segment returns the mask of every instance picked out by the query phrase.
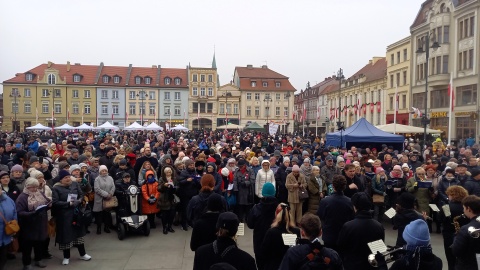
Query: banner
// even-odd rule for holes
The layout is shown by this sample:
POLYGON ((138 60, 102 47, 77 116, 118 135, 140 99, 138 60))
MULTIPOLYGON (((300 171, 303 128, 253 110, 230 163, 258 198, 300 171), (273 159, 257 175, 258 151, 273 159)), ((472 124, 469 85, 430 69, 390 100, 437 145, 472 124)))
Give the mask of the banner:
POLYGON ((269 128, 269 134, 272 136, 274 136, 278 130, 279 126, 280 125, 276 124, 270 123, 269 128))

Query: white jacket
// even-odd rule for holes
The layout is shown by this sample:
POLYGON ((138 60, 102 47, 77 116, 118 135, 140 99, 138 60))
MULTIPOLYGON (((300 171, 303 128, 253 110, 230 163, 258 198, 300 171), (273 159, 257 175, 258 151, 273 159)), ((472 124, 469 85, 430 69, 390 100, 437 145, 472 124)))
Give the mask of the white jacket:
POLYGON ((259 198, 263 198, 262 193, 263 185, 268 182, 273 184, 274 188, 275 186, 275 179, 273 171, 270 169, 266 172, 263 168, 258 171, 256 178, 255 187, 255 193, 259 198))

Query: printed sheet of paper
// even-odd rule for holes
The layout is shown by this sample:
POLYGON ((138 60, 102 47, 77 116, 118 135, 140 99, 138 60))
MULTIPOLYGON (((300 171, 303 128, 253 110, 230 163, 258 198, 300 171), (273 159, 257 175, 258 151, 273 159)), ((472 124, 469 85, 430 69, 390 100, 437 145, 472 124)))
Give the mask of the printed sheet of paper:
POLYGON ((436 204, 429 204, 429 205, 432 210, 436 212, 440 212, 440 211, 436 204))
POLYGON ((385 215, 389 218, 391 219, 392 218, 396 215, 396 211, 393 207, 391 208, 385 212, 385 215))
POLYGON ((78 196, 77 194, 68 194, 67 201, 67 202, 76 201, 78 196))
POLYGON ((445 205, 444 206, 443 204, 442 209, 444 213, 445 217, 450 217, 451 215, 451 213, 450 208, 448 204, 445 205))
POLYGON ((244 236, 244 225, 245 225, 244 223, 240 223, 238 227, 238 230, 236 235, 239 236, 244 236))
POLYGON ((233 190, 234 184, 232 183, 230 184, 228 184, 228 186, 227 190, 233 190))
POLYGON ((372 254, 376 254, 378 250, 378 252, 382 253, 387 251, 387 247, 384 242, 381 239, 379 240, 368 243, 368 247, 369 247, 372 253, 372 254))
POLYGON ((47 205, 40 205, 36 207, 35 211, 39 210, 43 208, 47 207, 47 205))
POLYGON ((480 270, 480 254, 476 254, 476 258, 477 264, 478 269, 480 270))
POLYGON ((282 240, 283 238, 284 245, 289 246, 295 246, 296 242, 297 236, 296 234, 289 234, 283 233, 282 236, 282 240))

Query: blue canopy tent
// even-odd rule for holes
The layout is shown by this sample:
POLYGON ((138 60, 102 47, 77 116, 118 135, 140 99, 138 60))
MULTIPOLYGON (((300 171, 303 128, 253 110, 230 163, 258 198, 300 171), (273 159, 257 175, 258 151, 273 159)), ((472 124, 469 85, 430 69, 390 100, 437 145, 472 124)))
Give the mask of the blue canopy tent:
POLYGON ((380 130, 368 122, 365 118, 362 118, 345 130, 326 134, 326 145, 338 147, 343 146, 347 147, 354 146, 362 148, 371 147, 377 147, 377 149, 381 149, 381 144, 392 145, 395 149, 399 150, 403 149, 404 136, 400 135, 396 135, 380 130))

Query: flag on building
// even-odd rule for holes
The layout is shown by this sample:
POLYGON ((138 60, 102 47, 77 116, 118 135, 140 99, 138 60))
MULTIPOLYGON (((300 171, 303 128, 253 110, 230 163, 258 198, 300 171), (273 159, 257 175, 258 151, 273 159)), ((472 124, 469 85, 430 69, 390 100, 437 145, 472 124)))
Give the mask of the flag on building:
POLYGON ((448 87, 448 94, 450 98, 451 108, 452 113, 454 109, 454 97, 453 80, 453 73, 451 73, 450 80, 448 87))
POLYGON ((320 106, 317 106, 317 117, 315 118, 319 119, 320 117, 320 106))

